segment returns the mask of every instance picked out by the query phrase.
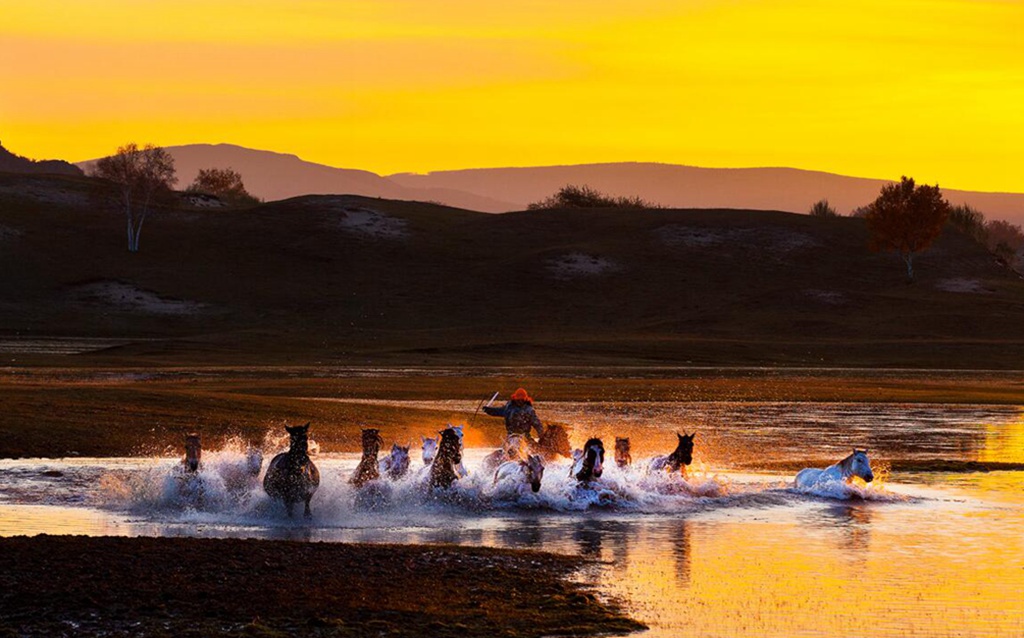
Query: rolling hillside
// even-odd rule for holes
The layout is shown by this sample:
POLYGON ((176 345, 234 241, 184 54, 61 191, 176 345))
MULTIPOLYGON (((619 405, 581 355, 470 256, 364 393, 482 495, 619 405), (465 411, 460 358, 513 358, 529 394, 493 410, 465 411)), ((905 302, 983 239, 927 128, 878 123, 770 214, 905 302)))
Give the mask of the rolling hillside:
MULTIPOLYGON (((213 167, 234 169, 241 172, 248 192, 269 202, 303 195, 341 193, 414 201, 438 201, 448 205, 476 210, 497 211, 509 210, 516 205, 479 195, 435 186, 405 186, 369 171, 337 168, 305 161, 294 155, 250 149, 228 144, 197 144, 166 147, 174 158, 179 180, 178 187, 183 189, 194 180, 200 169, 213 167)), ((82 168, 89 169, 95 160, 78 163, 82 168)))
POLYGON ((965 238, 950 231, 918 262, 919 282, 906 285, 896 256, 868 253, 863 221, 848 218, 824 220, 780 212, 731 210, 545 211, 489 215, 436 205, 342 196, 305 196, 241 211, 159 210, 147 223, 138 255, 125 250, 121 215, 92 205, 86 178, 0 176, 0 358, 4 361, 77 361, 150 364, 199 363, 564 363, 862 365, 1019 368, 1024 352, 1024 283, 965 238))
MULTIPOLYGON (((312 194, 344 193, 413 201, 432 201, 455 207, 494 213, 522 210, 530 203, 541 200, 566 184, 589 185, 612 195, 639 196, 651 202, 674 208, 726 208, 776 210, 805 213, 814 202, 826 197, 843 215, 875 199, 884 181, 787 168, 718 169, 651 163, 621 163, 539 167, 476 169, 382 176, 367 171, 335 168, 301 160, 293 155, 255 150, 227 144, 198 144, 168 148, 175 158, 182 188, 192 181, 200 168, 231 167, 241 172, 250 192, 268 201, 312 194)), ((943 188, 943 192, 953 204, 967 203, 984 212, 991 219, 1004 219, 1024 225, 1024 194, 959 191, 943 188)), ((78 164, 87 168, 92 161, 78 164)))
MULTIPOLYGON (((403 174, 388 176, 391 181, 407 187, 452 189, 512 202, 520 209, 551 194, 566 184, 586 184, 612 195, 638 195, 649 201, 676 208, 730 208, 778 210, 805 213, 816 200, 827 199, 843 215, 874 200, 886 181, 789 168, 758 168, 724 169, 649 163, 615 163, 568 166, 482 169, 432 172, 425 175, 403 174)), ((1015 193, 984 193, 943 188, 944 196, 954 204, 968 204, 982 211, 991 219, 1005 219, 1017 224, 1024 224, 1024 195, 1015 193)))

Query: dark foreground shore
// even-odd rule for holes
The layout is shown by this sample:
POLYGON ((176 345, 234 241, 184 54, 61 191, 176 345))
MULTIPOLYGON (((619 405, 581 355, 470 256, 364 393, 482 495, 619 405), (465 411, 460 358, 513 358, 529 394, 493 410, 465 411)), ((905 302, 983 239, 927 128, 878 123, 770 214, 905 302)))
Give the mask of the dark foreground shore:
POLYGON ((600 602, 587 588, 567 579, 583 565, 575 558, 541 553, 453 547, 336 544, 229 539, 161 538, 106 538, 41 536, 0 538, 0 636, 288 636, 521 636, 623 634, 644 628, 613 606, 600 602))

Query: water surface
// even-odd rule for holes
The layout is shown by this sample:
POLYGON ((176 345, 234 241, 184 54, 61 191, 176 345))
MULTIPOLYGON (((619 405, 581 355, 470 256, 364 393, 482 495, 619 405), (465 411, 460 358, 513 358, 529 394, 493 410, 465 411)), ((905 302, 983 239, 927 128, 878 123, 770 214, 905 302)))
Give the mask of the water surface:
MULTIPOLYGON (((352 454, 319 456, 324 482, 313 503, 314 520, 291 519, 238 472, 244 460, 239 447, 206 452, 199 478, 183 478, 173 458, 0 460, 0 535, 47 533, 228 536, 325 541, 440 543, 540 549, 595 559, 578 577, 623 604, 657 636, 786 636, 809 635, 942 636, 1024 636, 1024 610, 1018 593, 1024 590, 1024 472, 886 472, 885 466, 911 460, 1024 462, 1024 419, 1018 407, 867 404, 717 403, 545 404, 545 416, 576 424, 576 438, 595 433, 605 438, 610 452, 612 435, 630 435, 637 458, 671 450, 674 430, 698 431, 695 462, 688 477, 648 477, 636 467, 626 473, 610 467, 598 485, 582 489, 569 479, 565 464, 548 466, 541 494, 521 493, 475 471, 486 449, 469 449, 466 463, 472 473, 447 498, 428 498, 414 476, 382 488, 378 498, 357 497, 346 481, 357 460, 352 454), (778 468, 814 459, 839 459, 851 446, 869 447, 880 479, 870 486, 835 486, 803 492, 790 488, 791 470, 778 468)), ((439 410, 451 411, 449 402, 428 402, 439 410)))

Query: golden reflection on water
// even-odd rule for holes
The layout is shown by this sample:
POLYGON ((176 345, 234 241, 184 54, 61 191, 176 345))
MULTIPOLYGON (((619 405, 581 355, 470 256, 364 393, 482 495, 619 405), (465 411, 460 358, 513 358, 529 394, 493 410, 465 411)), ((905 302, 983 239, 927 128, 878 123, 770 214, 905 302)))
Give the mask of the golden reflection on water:
POLYGON ((978 455, 978 461, 985 462, 1024 463, 1024 412, 1022 412, 1014 419, 1003 423, 989 424, 984 425, 984 441, 978 455))
POLYGON ((784 514, 774 512, 756 520, 729 521, 727 516, 674 522, 663 539, 648 538, 653 528, 637 527, 628 544, 634 548, 628 565, 608 579, 613 595, 627 601, 634 614, 652 625, 651 636, 790 636, 801 635, 948 636, 1024 636, 1024 609, 1019 594, 1024 587, 1024 523, 1019 510, 954 511, 915 506, 894 508, 837 503, 784 514), (666 539, 672 550, 644 556, 642 547, 664 546, 666 539))

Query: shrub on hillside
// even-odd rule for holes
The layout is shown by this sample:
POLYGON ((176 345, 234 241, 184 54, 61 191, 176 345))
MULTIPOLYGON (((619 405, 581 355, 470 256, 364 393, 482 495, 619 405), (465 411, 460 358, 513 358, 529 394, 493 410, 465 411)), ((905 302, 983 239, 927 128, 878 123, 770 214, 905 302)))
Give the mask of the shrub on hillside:
POLYGON ((1002 220, 993 220, 985 223, 986 246, 995 254, 1015 268, 1019 268, 1019 264, 1015 264, 1017 254, 1024 246, 1024 231, 1021 227, 1002 220))
POLYGON ((567 185, 554 194, 540 201, 529 204, 528 210, 540 210, 564 208, 603 208, 642 209, 657 208, 658 206, 639 197, 612 196, 606 195, 588 186, 567 185))
POLYGON ((827 199, 822 199, 814 204, 809 211, 809 215, 821 218, 830 218, 839 217, 839 215, 835 208, 830 205, 827 199))
POLYGON ((217 168, 201 169, 192 184, 187 188, 185 192, 213 195, 227 204, 235 206, 243 206, 259 204, 260 200, 248 193, 244 185, 241 174, 230 168, 221 169, 217 168))
POLYGON ((966 204, 951 207, 947 221, 953 227, 968 237, 980 244, 985 245, 987 233, 984 215, 979 211, 966 204))

